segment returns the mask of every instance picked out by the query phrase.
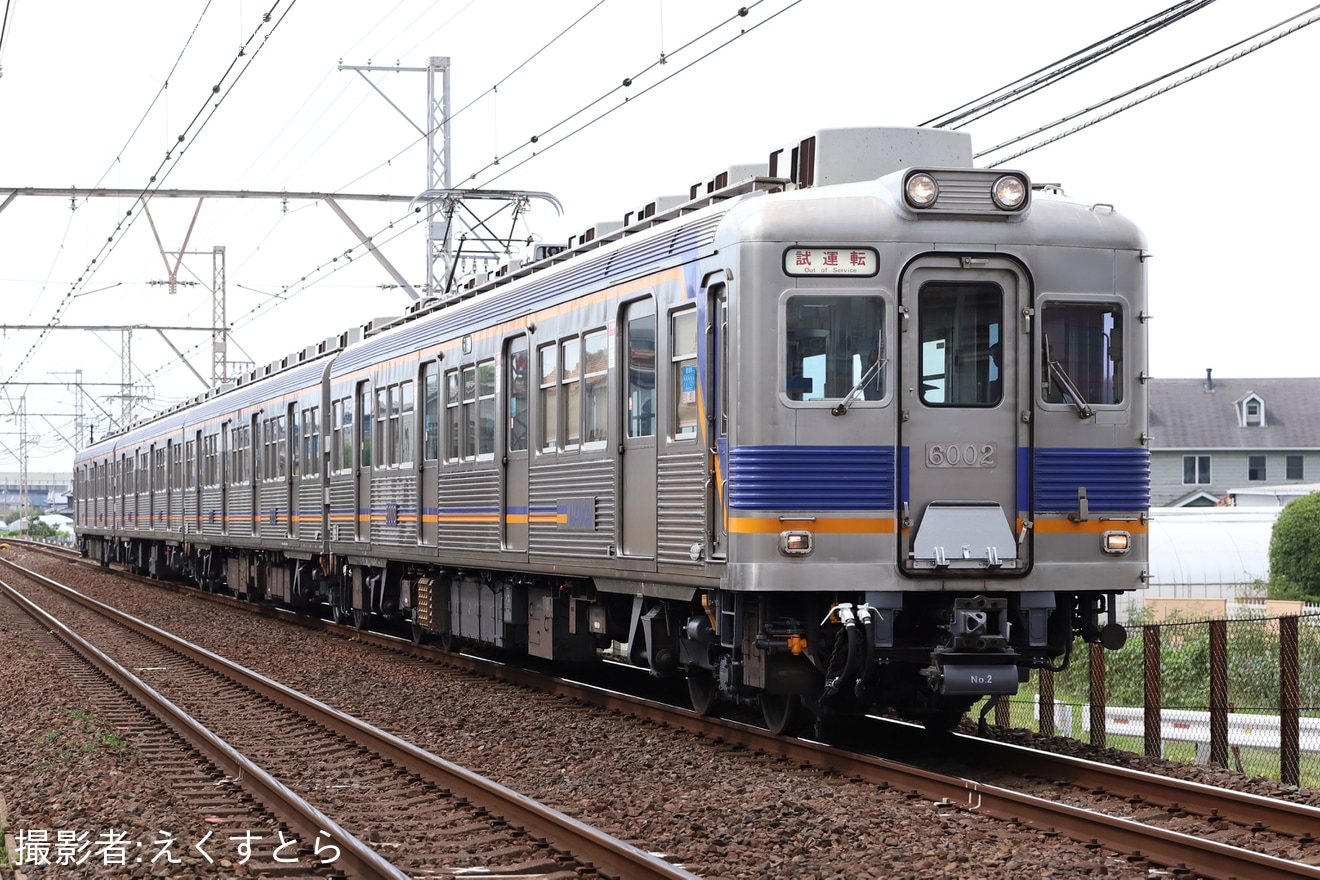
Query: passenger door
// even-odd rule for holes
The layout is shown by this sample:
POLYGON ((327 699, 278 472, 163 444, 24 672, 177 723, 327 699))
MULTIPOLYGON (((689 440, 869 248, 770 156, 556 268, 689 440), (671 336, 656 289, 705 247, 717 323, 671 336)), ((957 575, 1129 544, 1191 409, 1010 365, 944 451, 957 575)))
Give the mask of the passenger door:
POLYGON ((365 380, 357 383, 356 392, 356 418, 354 429, 355 460, 354 465, 355 481, 354 494, 355 526, 355 540, 365 542, 370 540, 371 533, 372 424, 373 414, 371 382, 365 380))
POLYGON ((502 546, 506 551, 526 552, 528 545, 528 455, 530 422, 529 414, 529 353, 527 336, 520 335, 506 342, 504 354, 503 391, 503 414, 505 425, 503 464, 504 487, 501 506, 502 546))
POLYGON ((899 429, 902 464, 899 477, 901 514, 908 541, 900 542, 901 564, 909 573, 941 575, 950 570, 1024 571, 1029 560, 1019 558, 1017 536, 1026 501, 1018 496, 1019 469, 1026 467, 1029 438, 1029 346, 1022 308, 1031 302, 1028 281, 1016 264, 1004 259, 939 256, 922 259, 909 270, 902 285, 900 314, 905 317, 899 429))
POLYGON ((438 472, 440 444, 440 379, 438 362, 433 360, 423 364, 420 391, 422 411, 422 429, 421 433, 422 453, 418 471, 418 480, 420 489, 419 520, 419 543, 425 546, 434 547, 437 539, 438 491, 438 472))
POLYGON ((623 439, 621 444, 620 481, 620 556, 654 558, 656 551, 656 426, 657 422, 656 315, 654 300, 649 298, 628 304, 623 311, 622 391, 623 439))

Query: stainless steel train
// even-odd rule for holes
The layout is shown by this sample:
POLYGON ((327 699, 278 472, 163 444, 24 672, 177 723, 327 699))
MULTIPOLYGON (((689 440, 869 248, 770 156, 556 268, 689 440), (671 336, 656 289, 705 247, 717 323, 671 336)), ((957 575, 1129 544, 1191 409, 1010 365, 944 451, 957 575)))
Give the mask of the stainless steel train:
POLYGON ((762 166, 735 166, 518 263, 463 281, 452 294, 326 340, 86 449, 76 457, 76 528, 86 556, 369 626, 393 625, 448 646, 477 643, 567 663, 618 657, 661 676, 685 676, 695 709, 710 714, 723 703, 758 704, 774 731, 881 709, 946 728, 982 697, 1014 694, 1033 669, 1058 668, 1077 639, 1114 648, 1124 641, 1115 601, 1147 580, 1146 238, 1109 204, 1083 204, 1016 171, 974 168, 967 135, 928 128, 823 130, 771 152, 762 166))

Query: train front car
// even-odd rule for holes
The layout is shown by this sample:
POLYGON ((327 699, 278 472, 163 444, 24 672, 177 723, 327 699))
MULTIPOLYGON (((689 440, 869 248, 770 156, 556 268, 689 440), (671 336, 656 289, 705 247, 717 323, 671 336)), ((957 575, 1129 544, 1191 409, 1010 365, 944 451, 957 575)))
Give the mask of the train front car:
POLYGON ((739 204, 723 222, 717 247, 728 264, 710 299, 712 342, 709 426, 723 484, 715 549, 727 558, 725 578, 688 620, 681 648, 695 708, 709 712, 719 698, 758 696, 769 727, 786 732, 811 714, 820 719, 882 708, 945 729, 982 697, 1014 695, 1032 671, 1066 663, 1076 638, 1117 648, 1126 635, 1115 619, 1117 594, 1144 587, 1149 480, 1145 386, 1145 239, 1110 206, 1074 203, 1052 186, 1034 190, 1024 173, 972 168, 969 140, 959 133, 923 130, 821 132, 783 155, 801 189, 739 204), (832 174, 857 181, 869 167, 878 179, 832 185, 832 174))

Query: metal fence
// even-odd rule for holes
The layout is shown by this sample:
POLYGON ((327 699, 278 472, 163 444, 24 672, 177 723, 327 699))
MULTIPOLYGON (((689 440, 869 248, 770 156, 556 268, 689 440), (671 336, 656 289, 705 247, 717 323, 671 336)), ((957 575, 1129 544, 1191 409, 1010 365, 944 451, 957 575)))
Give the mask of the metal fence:
POLYGON ((1191 763, 1215 763, 1251 775, 1277 779, 1285 785, 1320 788, 1320 614, 1310 612, 1300 615, 1192 621, 1169 619, 1156 623, 1129 622, 1130 639, 1122 649, 1113 652, 1079 643, 1064 670, 1040 672, 1011 699, 994 706, 994 723, 1086 740, 1097 746, 1121 749, 1191 763))

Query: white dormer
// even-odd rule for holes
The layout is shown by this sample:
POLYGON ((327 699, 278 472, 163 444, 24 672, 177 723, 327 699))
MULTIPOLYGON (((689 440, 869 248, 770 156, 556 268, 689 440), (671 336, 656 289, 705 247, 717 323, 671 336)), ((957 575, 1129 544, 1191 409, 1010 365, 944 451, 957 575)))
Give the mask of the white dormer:
POLYGON ((1249 392, 1237 401, 1235 405, 1237 409, 1240 427, 1267 427, 1264 399, 1254 392, 1249 392))

